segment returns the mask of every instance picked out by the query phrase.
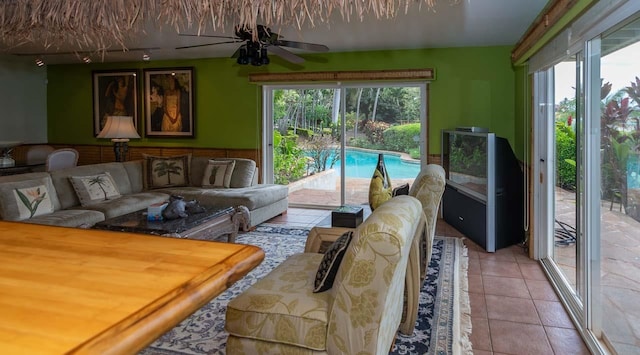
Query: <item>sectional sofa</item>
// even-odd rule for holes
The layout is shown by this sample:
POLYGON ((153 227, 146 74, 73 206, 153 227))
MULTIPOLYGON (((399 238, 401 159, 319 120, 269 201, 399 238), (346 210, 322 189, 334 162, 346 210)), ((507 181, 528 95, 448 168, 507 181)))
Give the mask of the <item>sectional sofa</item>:
POLYGON ((147 157, 143 160, 86 165, 48 172, 40 172, 0 177, 0 219, 48 225, 88 228, 101 221, 146 208, 152 204, 167 201, 171 195, 179 195, 188 200, 195 199, 202 204, 222 207, 243 205, 249 209, 249 228, 287 211, 288 204, 288 190, 286 186, 271 184, 257 184, 258 172, 255 162, 249 159, 212 159, 186 155, 177 157, 147 157))

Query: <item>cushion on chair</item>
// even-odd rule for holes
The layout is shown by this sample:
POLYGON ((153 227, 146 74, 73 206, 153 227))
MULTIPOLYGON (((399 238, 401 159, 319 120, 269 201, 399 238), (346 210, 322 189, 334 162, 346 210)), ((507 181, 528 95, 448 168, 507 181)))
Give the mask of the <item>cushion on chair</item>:
POLYGON ((228 303, 225 328, 229 334, 241 337, 274 342, 279 342, 320 351, 325 349, 330 292, 313 293, 313 284, 318 265, 323 257, 321 253, 304 253, 291 256, 251 287, 228 303))
POLYGON ((338 238, 326 251, 317 271, 314 286, 314 293, 326 291, 332 287, 334 279, 340 266, 342 259, 351 240, 353 233, 352 231, 348 231, 338 238))

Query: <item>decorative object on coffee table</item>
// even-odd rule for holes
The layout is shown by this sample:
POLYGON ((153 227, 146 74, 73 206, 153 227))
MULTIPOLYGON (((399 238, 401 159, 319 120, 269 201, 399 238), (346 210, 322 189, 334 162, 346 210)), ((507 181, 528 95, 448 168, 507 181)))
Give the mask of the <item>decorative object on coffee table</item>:
POLYGON ((228 242, 235 242, 240 225, 246 225, 249 220, 249 212, 245 206, 231 207, 223 207, 203 206, 205 212, 189 215, 183 218, 161 221, 149 221, 146 214, 148 209, 142 210, 109 219, 95 224, 92 228, 107 230, 150 234, 171 237, 192 239, 213 240, 222 235, 228 235, 228 242))
POLYGON ((162 215, 164 219, 169 220, 180 218, 185 218, 191 215, 204 212, 204 208, 200 206, 196 200, 187 201, 186 202, 182 196, 172 195, 169 202, 168 206, 162 211, 162 215))
POLYGON ((378 158, 378 162, 370 183, 369 194, 369 204, 372 211, 383 203, 392 198, 392 190, 391 181, 386 169, 384 161, 384 156, 381 152, 378 158))
POLYGON ((351 205, 344 205, 339 207, 332 211, 331 218, 331 225, 334 227, 338 227, 355 228, 362 223, 363 219, 363 209, 361 206, 351 205))

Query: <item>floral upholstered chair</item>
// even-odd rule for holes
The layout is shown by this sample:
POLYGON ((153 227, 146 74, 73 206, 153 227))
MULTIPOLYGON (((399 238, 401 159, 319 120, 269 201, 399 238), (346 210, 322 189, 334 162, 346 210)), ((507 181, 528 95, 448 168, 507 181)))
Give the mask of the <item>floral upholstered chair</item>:
POLYGON ((430 164, 423 168, 414 181, 409 191, 409 195, 418 199, 421 203, 426 221, 426 228, 422 234, 416 238, 420 254, 418 259, 414 260, 410 260, 407 272, 407 285, 406 314, 400 329, 403 334, 412 334, 417 317, 419 304, 419 297, 421 288, 427 273, 427 269, 430 262, 440 203, 445 187, 445 172, 441 165, 434 164, 430 164))
POLYGON ((402 317, 405 277, 410 253, 418 253, 412 246, 417 229, 424 223, 422 207, 418 200, 410 196, 398 196, 378 207, 365 222, 353 231, 351 239, 344 249, 344 255, 331 288, 323 292, 314 293, 314 283, 318 269, 325 255, 318 253, 302 253, 291 256, 271 272, 228 304, 226 316, 226 330, 230 333, 227 344, 227 354, 388 354, 396 335, 402 317))

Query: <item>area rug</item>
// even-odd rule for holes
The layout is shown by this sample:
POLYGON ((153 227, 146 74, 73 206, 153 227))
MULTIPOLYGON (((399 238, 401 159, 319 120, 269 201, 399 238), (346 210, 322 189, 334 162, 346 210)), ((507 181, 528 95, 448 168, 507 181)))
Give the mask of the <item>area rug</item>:
MULTIPOLYGON (((413 336, 398 335, 390 354, 471 354, 471 345, 468 339, 471 330, 470 313, 467 289, 467 261, 466 250, 460 238, 438 237, 434 240, 433 252, 428 274, 422 289, 419 302, 419 314, 413 336)), ((147 348, 139 353, 143 355, 214 354, 225 354, 227 335, 224 329, 226 306, 228 302, 265 275, 292 254, 302 252, 309 229, 272 224, 261 224, 253 231, 239 235, 235 242, 257 245, 265 251, 265 259, 261 264, 227 290, 158 339, 147 348)))

